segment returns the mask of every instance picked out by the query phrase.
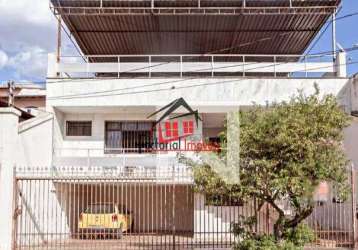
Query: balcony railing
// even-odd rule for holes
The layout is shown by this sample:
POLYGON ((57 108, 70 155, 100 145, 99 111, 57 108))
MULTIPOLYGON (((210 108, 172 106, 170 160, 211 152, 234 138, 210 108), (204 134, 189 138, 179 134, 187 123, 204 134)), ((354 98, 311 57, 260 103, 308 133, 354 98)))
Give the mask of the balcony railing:
MULTIPOLYGON (((214 54, 210 55, 88 55, 84 57, 68 56, 62 56, 59 63, 54 62, 55 68, 49 70, 49 77, 57 77, 59 74, 61 77, 82 78, 107 77, 113 78, 126 77, 183 77, 202 76, 209 77, 232 76, 260 76, 283 77, 308 77, 338 74, 345 66, 345 55, 340 58, 335 65, 332 54, 303 56, 301 55, 242 55, 220 54, 214 54)), ((50 60, 54 61, 56 59, 52 56, 50 60)))
MULTIPOLYGON (((139 166, 143 167, 168 166, 180 165, 179 159, 180 151, 175 151, 171 152, 167 151, 157 151, 154 153, 128 153, 128 148, 110 148, 112 149, 104 148, 57 148, 53 150, 53 165, 74 166, 139 166), (117 153, 110 154, 106 153, 107 150, 117 153), (123 153, 118 154, 120 151, 123 153)), ((183 153, 189 154, 186 150, 183 153)))
POLYGON ((108 182, 121 180, 127 182, 153 182, 162 183, 166 182, 171 183, 175 182, 178 183, 193 183, 193 176, 192 169, 188 167, 169 166, 166 168, 153 167, 149 168, 138 167, 106 166, 53 166, 49 167, 33 166, 32 167, 16 166, 16 176, 29 179, 36 178, 47 178, 45 179, 53 178, 59 181, 65 181, 72 178, 76 178, 80 181, 81 180, 88 182, 89 181, 103 181, 104 179, 108 182))

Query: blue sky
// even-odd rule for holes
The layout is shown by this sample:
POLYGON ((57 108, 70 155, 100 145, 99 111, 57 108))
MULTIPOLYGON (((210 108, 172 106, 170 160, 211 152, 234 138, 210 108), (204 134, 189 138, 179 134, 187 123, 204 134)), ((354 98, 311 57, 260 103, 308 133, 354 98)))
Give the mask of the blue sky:
MULTIPOLYGON (((55 51, 56 39, 56 23, 54 18, 48 7, 48 0, 32 0, 30 5, 26 0, 0 0, 0 83, 10 79, 18 81, 44 81, 46 76, 47 62, 47 54, 55 51)), ((337 40, 344 48, 348 48, 358 43, 358 15, 337 21, 337 40)), ((330 27, 310 53, 316 53, 331 50, 331 29, 330 27)), ((343 0, 342 8, 337 17, 342 16, 358 11, 358 0, 343 0)), ((63 51, 67 54, 75 54, 74 48, 66 38, 63 42, 63 51)), ((351 62, 358 61, 358 50, 348 54, 351 62)), ((349 65, 349 74, 358 73, 358 64, 349 65)))
MULTIPOLYGON (((337 42, 341 44, 345 48, 349 48, 356 44, 358 45, 358 15, 356 15, 351 17, 337 20, 336 24, 336 28, 337 42)), ((329 51, 332 49, 331 36, 332 38, 331 25, 318 42, 316 46, 312 49, 310 53, 316 53, 324 51, 329 51)), ((358 12, 358 0, 343 0, 342 8, 338 14, 336 18, 347 15, 351 13, 358 12)), ((348 65, 348 70, 350 74, 358 73, 358 64, 348 65)), ((352 51, 348 56, 351 60, 351 62, 358 61, 358 50, 356 51, 352 51)))

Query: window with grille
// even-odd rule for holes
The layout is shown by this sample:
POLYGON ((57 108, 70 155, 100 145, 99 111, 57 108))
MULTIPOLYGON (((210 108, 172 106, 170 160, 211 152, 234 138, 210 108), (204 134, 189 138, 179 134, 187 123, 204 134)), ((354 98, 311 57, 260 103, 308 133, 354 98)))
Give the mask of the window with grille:
POLYGON ((92 134, 92 122, 90 121, 67 121, 66 124, 66 136, 91 136, 92 134))
POLYGON ((135 153, 148 152, 152 150, 149 147, 153 140, 152 132, 153 122, 138 122, 126 121, 120 122, 112 121, 110 122, 106 122, 105 140, 106 150, 107 153, 135 153))

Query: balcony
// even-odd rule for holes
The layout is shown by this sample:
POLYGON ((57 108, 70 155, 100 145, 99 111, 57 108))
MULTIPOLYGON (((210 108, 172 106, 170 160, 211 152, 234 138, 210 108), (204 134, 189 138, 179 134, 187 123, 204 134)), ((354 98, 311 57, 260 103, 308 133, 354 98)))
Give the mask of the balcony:
POLYGON ((15 167, 18 176, 29 178, 35 177, 33 176, 48 178, 63 178, 64 182, 68 178, 83 178, 88 180, 99 181, 104 178, 108 179, 112 178, 116 180, 122 180, 128 182, 155 182, 160 183, 169 182, 192 183, 192 172, 191 168, 184 160, 179 161, 177 154, 121 154, 105 155, 103 149, 89 149, 67 148, 61 149, 55 149, 53 155, 53 162, 52 166, 34 166, 30 168, 20 165, 15 167))
POLYGON ((346 77, 346 66, 345 53, 338 54, 338 60, 334 64, 333 55, 329 54, 304 56, 298 55, 247 55, 225 54, 199 55, 90 55, 82 57, 70 56, 62 56, 57 63, 53 54, 49 56, 49 62, 48 78, 96 78, 155 77, 220 77, 224 76, 245 77, 289 77, 316 77, 333 76, 346 77))

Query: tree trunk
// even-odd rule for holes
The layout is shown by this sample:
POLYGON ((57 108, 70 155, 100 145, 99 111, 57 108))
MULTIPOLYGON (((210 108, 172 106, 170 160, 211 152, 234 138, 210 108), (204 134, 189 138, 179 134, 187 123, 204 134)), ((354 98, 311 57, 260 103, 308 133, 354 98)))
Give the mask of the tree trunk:
POLYGON ((276 241, 280 240, 280 238, 281 240, 283 235, 284 229, 285 219, 283 215, 280 214, 278 219, 277 220, 274 225, 274 236, 276 241))

